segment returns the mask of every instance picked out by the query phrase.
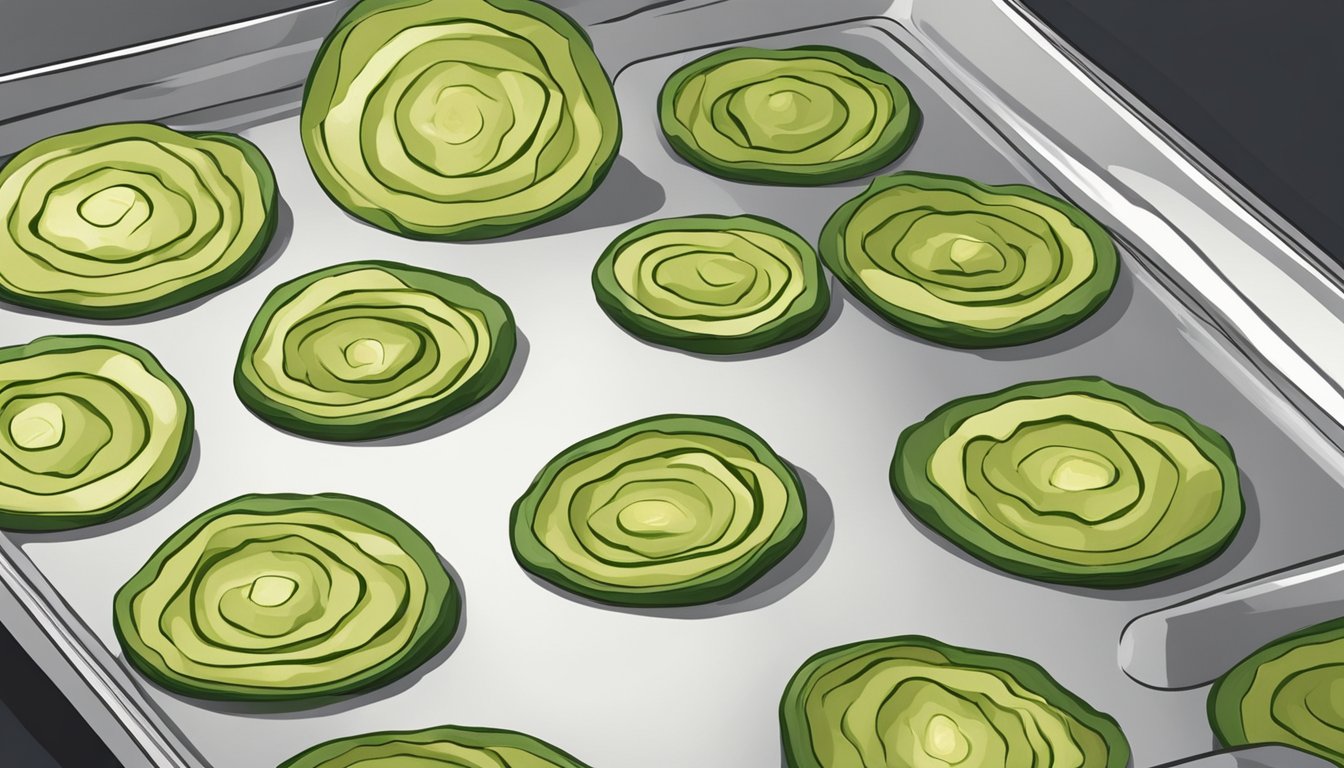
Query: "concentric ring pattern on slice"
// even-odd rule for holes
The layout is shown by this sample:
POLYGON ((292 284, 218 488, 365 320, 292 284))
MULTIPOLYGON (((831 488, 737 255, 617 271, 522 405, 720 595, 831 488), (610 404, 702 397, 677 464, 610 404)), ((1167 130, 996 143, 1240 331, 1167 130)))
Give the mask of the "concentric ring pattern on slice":
POLYGON ((676 70, 662 89, 658 103, 660 125, 670 145, 685 160, 711 174, 740 181, 797 185, 821 185, 858 178, 893 163, 909 147, 918 129, 921 114, 904 85, 892 75, 853 53, 832 47, 810 46, 778 50, 752 47, 734 47, 710 53, 676 70))
POLYGON ((1092 376, 1030 383, 950 402, 901 434, 891 467, 891 482, 898 497, 912 514, 975 557, 1006 571, 1038 580, 1097 587, 1127 587, 1152 582, 1195 568, 1213 558, 1229 544, 1242 522, 1244 505, 1234 453, 1223 437, 1177 410, 1137 392, 1092 376))
POLYGON ((714 601, 741 591, 782 559, 801 539, 805 525, 805 499, 797 476, 758 436, 733 421, 713 416, 663 415, 633 422, 578 442, 550 461, 513 508, 511 521, 513 550, 522 567, 566 590, 606 603, 639 606, 691 605, 714 601))
POLYGON ((535 0, 362 0, 342 19, 320 50, 307 84, 300 121, 303 145, 315 176, 331 198, 349 213, 374 225, 405 236, 428 239, 470 240, 504 235, 561 215, 589 196, 615 160, 622 127, 611 83, 581 28, 560 12, 535 0))
POLYGON ((1115 286, 1119 263, 1111 236, 1087 214, 1065 201, 1025 185, 989 185, 959 177, 905 171, 875 179, 866 190, 839 208, 824 227, 818 249, 825 264, 862 301, 888 321, 912 333, 943 344, 970 348, 1016 345, 1048 338, 1077 324, 1100 307, 1115 286))
POLYGON ((856 643, 821 651, 806 662, 791 679, 780 702, 780 718, 788 768, 888 768, 892 766, 956 766, 960 768, 1015 768, 1019 766, 1048 766, 1052 768, 1125 768, 1130 758, 1129 744, 1116 722, 1066 690, 1034 662, 1012 656, 953 646, 922 636, 904 636, 856 643))
POLYGON ((1338 693, 1344 686, 1344 619, 1337 619, 1297 631, 1266 645, 1238 664, 1215 683, 1208 697, 1209 719, 1215 734, 1224 745, 1232 747, 1266 743, 1284 744, 1316 754, 1338 765, 1344 765, 1344 705, 1338 693))
POLYGON ((450 642, 459 622, 460 590, 427 541, 414 528, 383 507, 363 499, 335 494, 243 495, 203 513, 172 535, 115 595, 114 626, 127 658, 148 677, 171 691, 208 699, 280 700, 350 693, 380 686, 416 668, 450 642))
POLYGON ((311 748, 283 763, 279 768, 358 768, 378 766, 402 766, 420 768, 442 765, 457 768, 589 768, 586 764, 539 739, 514 731, 456 726, 443 726, 414 731, 368 733, 330 741, 311 748))
POLYGON ((363 440, 399 434, 427 426, 482 400, 505 379, 517 344, 513 317, 505 303, 469 279, 388 262, 370 261, 344 264, 310 273, 280 286, 267 298, 244 338, 235 373, 235 389, 245 405, 267 421, 298 434, 329 440, 363 440))
POLYGON ((593 271, 592 282, 599 305, 617 324, 650 341, 701 353, 726 354, 754 351, 802 336, 818 325, 829 307, 829 293, 815 250, 800 236, 776 222, 753 216, 703 215, 653 220, 624 232, 605 250, 593 271))
POLYGON ((147 350, 130 343, 99 336, 46 336, 24 345, 0 348, 0 528, 15 530, 69 529, 103 522, 138 510, 161 495, 184 470, 193 442, 193 409, 184 391, 147 350))
POLYGON ((16 154, 0 171, 0 298, 16 304, 87 318, 126 318, 169 308, 219 289, 244 275, 258 263, 276 229, 278 198, 273 172, 258 148, 239 136, 221 133, 182 133, 154 123, 107 124, 44 139, 16 154))

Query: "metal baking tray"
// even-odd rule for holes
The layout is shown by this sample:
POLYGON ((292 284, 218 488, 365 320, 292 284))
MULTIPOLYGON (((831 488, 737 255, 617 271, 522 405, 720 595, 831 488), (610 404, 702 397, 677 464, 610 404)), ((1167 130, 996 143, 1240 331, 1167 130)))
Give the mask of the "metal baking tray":
POLYGON ((1183 598, 1344 548, 1344 516, 1337 511, 1344 474, 1340 280, 1327 258, 1010 0, 848 0, 824 3, 742 0, 554 2, 585 25, 615 84, 625 124, 621 157, 594 196, 567 216, 508 238, 466 245, 402 240, 348 218, 321 193, 303 158, 296 123, 298 89, 320 38, 350 2, 336 0, 129 50, 0 77, 0 154, 46 134, 106 120, 161 119, 179 127, 241 130, 273 162, 284 201, 282 230, 264 264, 240 284, 177 311, 115 324, 83 322, 0 308, 0 344, 93 329, 148 346, 181 381, 197 407, 198 447, 186 477, 150 509, 114 523, 68 533, 0 536, 0 617, 48 667, 127 765, 266 767, 322 740, 363 732, 450 723, 518 729, 550 741, 596 766, 770 768, 780 764, 777 700, 789 676, 812 652, 850 641, 911 632, 1032 658, 1126 729, 1139 767, 1160 764, 1211 750, 1202 689, 1168 692, 1138 686, 1117 665, 1117 640, 1126 622, 1183 598), (972 352, 935 346, 894 330, 839 290, 825 323, 805 340, 753 355, 716 360, 648 346, 617 329, 593 301, 588 274, 603 246, 633 222, 680 214, 746 212, 770 216, 815 239, 826 217, 865 182, 806 189, 727 183, 686 166, 661 142, 654 106, 659 87, 673 69, 712 48, 747 42, 760 46, 837 45, 870 58, 905 81, 926 115, 913 149, 893 167, 966 175, 991 183, 1027 182, 1070 198, 1112 229, 1125 264, 1115 293, 1097 315, 1057 338, 1023 347, 972 352), (338 491, 370 497, 404 515, 432 540, 465 587, 465 623, 449 649, 392 686, 312 707, 201 702, 148 685, 122 659, 111 627, 112 594, 166 536, 204 509, 241 493, 338 491), (1021 581, 972 561, 916 524, 892 496, 885 473, 899 431, 947 400, 1032 379, 1095 373, 1147 392, 1223 432, 1236 449, 1248 499, 1248 520, 1229 551, 1199 570, 1144 588, 1104 593, 1021 581), (630 611, 586 603, 547 588, 516 566, 508 544, 507 511, 536 471, 564 445, 627 420, 669 411, 725 414, 755 429, 804 474, 810 531, 796 553, 744 594, 706 607, 630 611), (374 256, 470 276, 508 301, 524 339, 508 382, 485 403, 427 432, 357 446, 313 442, 274 430, 245 411, 230 388, 234 356, 249 319, 274 285, 322 266, 374 256))

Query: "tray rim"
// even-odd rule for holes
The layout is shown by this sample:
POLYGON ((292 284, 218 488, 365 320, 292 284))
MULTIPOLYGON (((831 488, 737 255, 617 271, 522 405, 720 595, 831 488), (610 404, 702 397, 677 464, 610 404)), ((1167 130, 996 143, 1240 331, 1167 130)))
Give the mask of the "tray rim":
MULTIPOLYGON (((87 685, 80 710, 108 743, 124 743, 124 739, 107 737, 113 728, 130 738, 139 753, 117 753, 126 764, 192 768, 209 765, 179 734, 45 579, 13 540, 0 533, 0 582, 23 613, 3 617, 6 624, 16 621, 43 634, 50 646, 23 643, 42 665, 57 664, 87 685)), ((1053 54, 1062 68, 1092 83, 1106 106, 1129 113, 1149 134, 1147 144, 1163 153, 1186 177, 1212 185, 1227 198, 1225 209, 1251 218, 1271 241, 1334 290, 1344 308, 1344 272, 1311 240, 1127 90, 1058 35, 1019 0, 958 0, 961 4, 1004 13, 1034 45, 1053 54)), ((314 51, 321 37, 312 38, 312 31, 334 22, 354 0, 319 0, 301 7, 141 45, 0 76, 0 95, 17 82, 53 88, 79 81, 90 67, 121 67, 128 62, 150 62, 150 71, 184 61, 199 61, 201 70, 237 57, 260 53, 251 34, 269 27, 286 46, 294 46, 300 59, 306 49, 314 51), (216 46, 207 57, 192 59, 203 43, 216 46)), ((1302 414, 1337 448, 1344 446, 1344 395, 1336 402, 1322 403, 1308 393, 1306 404, 1276 383, 1276 389, 1297 407, 1316 405, 1302 414), (1320 417, 1328 418, 1340 431, 1321 429, 1320 417)), ((707 6, 730 2, 735 9, 753 0, 679 0, 643 3, 634 11, 599 21, 582 20, 591 26, 643 17, 645 23, 668 13, 692 11, 707 6)), ((183 109, 165 107, 142 117, 176 123, 206 120, 217 104, 199 94, 206 89, 198 83, 174 87, 197 94, 183 109)), ((850 17, 840 12, 817 27, 874 20, 906 26, 915 8, 931 0, 896 0, 885 14, 850 17)), ((165 86, 161 80, 132 77, 133 66, 119 73, 128 79, 125 89, 114 89, 104 98, 119 99, 165 86)), ((64 108, 58 103, 49 108, 0 115, 0 126, 14 125, 64 108)), ((280 102, 296 101, 302 78, 257 96, 281 95, 280 102)), ((1306 352, 1294 349, 1327 386, 1339 392, 1339 384, 1317 369, 1306 352)), ((796 29, 764 29, 752 37, 785 33, 796 29)), ((611 66, 613 79, 636 59, 611 66)), ((1300 391, 1303 382, 1293 377, 1285 386, 1300 391)), ((279 117, 273 104, 263 121, 279 117)))

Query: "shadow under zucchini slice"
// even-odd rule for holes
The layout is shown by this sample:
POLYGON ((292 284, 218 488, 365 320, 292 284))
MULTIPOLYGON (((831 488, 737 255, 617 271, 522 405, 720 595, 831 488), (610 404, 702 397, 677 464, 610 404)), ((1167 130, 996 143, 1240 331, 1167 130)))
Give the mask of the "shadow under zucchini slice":
POLYGON ((287 700, 351 693, 381 686, 410 672, 445 647, 459 626, 460 591, 427 540, 413 527, 383 507, 361 498, 336 494, 244 495, 206 511, 173 534, 114 596, 114 629, 129 661, 147 677, 169 690, 199 698, 233 700, 287 700))
POLYGON ((1241 525, 1245 508, 1233 448, 1215 431, 1139 392, 1091 376, 1020 384, 997 392, 953 400, 901 434, 891 466, 891 482, 896 495, 914 516, 978 559, 1003 570, 1037 580, 1092 587, 1120 588, 1150 583, 1195 568, 1224 551, 1241 525))
POLYGON ((574 444, 548 463, 512 509, 511 528, 515 557, 525 569, 565 590, 605 603, 632 606, 676 606, 702 604, 734 595, 758 579, 798 544, 805 528, 805 503, 801 481, 761 438, 735 422, 714 416, 663 415, 632 422, 574 444))
POLYGON ((976 765, 985 767, 1048 766, 1055 768, 1126 768, 1130 757, 1129 743, 1116 722, 1061 686, 1039 665, 1018 657, 954 646, 926 637, 910 635, 844 645, 815 654, 792 676, 779 707, 786 764, 791 768, 886 768, 890 766, 976 765))
POLYGON ((512 313, 503 301, 469 279, 389 262, 352 262, 314 272, 281 285, 266 299, 246 334, 235 369, 235 388, 242 402, 260 417, 286 430, 321 440, 364 440, 400 434, 433 424, 482 400, 504 381, 518 343, 512 313))

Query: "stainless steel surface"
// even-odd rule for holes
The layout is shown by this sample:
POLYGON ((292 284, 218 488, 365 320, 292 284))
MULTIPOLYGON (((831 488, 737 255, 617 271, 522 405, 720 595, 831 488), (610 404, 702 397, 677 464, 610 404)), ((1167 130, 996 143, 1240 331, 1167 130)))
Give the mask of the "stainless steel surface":
POLYGON ((1229 587, 1138 617, 1123 630, 1118 657, 1123 670, 1136 681, 1155 688, 1174 689, 1207 685, 1261 646, 1281 636, 1318 623, 1344 617, 1344 555, 1336 555, 1229 587))
MULTIPOLYGON (((833 644, 908 632, 1030 657, 1126 728, 1141 767, 1209 751, 1203 691, 1159 692, 1134 684, 1116 664, 1115 642, 1126 622, 1182 597, 1339 550, 1341 458, 1335 446, 1340 351, 1277 321, 1286 305, 1327 324, 1343 308, 1325 276, 1085 73, 1015 10, 996 0, 812 3, 733 0, 649 3, 585 0, 558 4, 586 23, 616 85, 626 125, 621 159, 595 196, 566 217, 501 241, 453 245, 402 240, 345 217, 318 188, 302 156, 291 102, 243 103, 177 118, 176 124, 240 128, 269 155, 287 205, 285 230, 264 265, 243 283, 183 310, 101 329, 150 347, 182 382, 198 408, 199 462, 167 499, 125 521, 67 534, 10 536, 23 578, 47 584, 72 617, 49 619, 91 633, 87 654, 111 679, 140 687, 107 707, 124 718, 159 718, 215 768, 269 766, 320 740, 369 730, 451 723, 515 728, 554 742, 595 766, 754 768, 779 764, 777 697, 805 657, 833 644), (1116 293, 1094 318, 1053 340, 1025 347, 971 352, 937 347, 898 333, 839 292, 826 324, 803 343, 740 359, 714 360, 653 348, 622 333, 597 308, 587 279, 593 262, 612 237, 637 220, 681 214, 750 212, 777 218, 813 239, 830 212, 863 184, 801 190, 718 181, 679 162, 661 142, 652 105, 665 76, 705 48, 742 40, 762 45, 833 44, 864 54, 904 79, 927 114, 921 136, 896 167, 962 174, 993 182, 1025 181, 1065 194, 1109 225, 1124 244, 1125 267, 1116 293), (451 650, 390 687, 312 709, 220 704, 180 698, 143 683, 121 663, 111 624, 111 594, 168 534, 204 509, 241 492, 328 491, 363 495, 386 504, 421 528, 460 575, 466 596, 465 625, 451 650), (898 432, 948 399, 1026 380, 1094 373, 1146 391, 1223 432, 1237 450, 1249 501, 1248 521, 1232 548, 1211 565, 1159 585, 1119 592, 1074 590, 1016 580, 965 558, 904 515, 887 486, 886 469, 898 432), (807 474, 812 531, 796 555, 743 596, 702 608, 633 612, 589 605, 542 587, 514 564, 507 537, 508 508, 547 459, 576 439, 625 421, 667 411, 719 413, 742 421, 807 474), (320 266, 374 256, 468 275, 509 301, 527 343, 501 396, 430 432, 357 447, 311 442, 278 432, 247 413, 230 389, 233 358, 248 320, 271 287, 320 266)), ((3 309, 0 343, 89 328, 87 323, 3 309)), ((184 85, 143 106, 145 118, 200 109, 201 93, 184 85)))
POLYGON ((1334 764, 1324 759, 1302 751, 1281 745, 1252 747, 1206 755, 1170 764, 1162 768, 1331 768, 1334 764))

